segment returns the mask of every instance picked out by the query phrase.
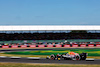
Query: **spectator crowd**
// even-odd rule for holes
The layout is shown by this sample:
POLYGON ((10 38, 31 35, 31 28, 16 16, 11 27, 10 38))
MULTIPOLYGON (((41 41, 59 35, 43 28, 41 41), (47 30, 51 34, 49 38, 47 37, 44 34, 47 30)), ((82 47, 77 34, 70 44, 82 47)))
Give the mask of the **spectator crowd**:
POLYGON ((0 41, 4 41, 15 40, 61 40, 74 39, 100 39, 100 33, 0 33, 0 41))

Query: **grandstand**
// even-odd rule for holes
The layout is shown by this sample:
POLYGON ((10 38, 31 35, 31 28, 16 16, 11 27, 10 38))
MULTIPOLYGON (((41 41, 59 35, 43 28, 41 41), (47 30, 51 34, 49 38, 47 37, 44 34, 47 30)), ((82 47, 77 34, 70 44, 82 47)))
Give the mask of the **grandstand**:
POLYGON ((32 44, 31 45, 37 44, 38 45, 45 44, 43 45, 52 44, 63 44, 61 45, 68 44, 99 44, 100 40, 100 26, 88 25, 82 25, 84 26, 80 25, 34 25, 32 26, 0 26, 0 43, 1 47, 3 45, 28 45, 32 44))

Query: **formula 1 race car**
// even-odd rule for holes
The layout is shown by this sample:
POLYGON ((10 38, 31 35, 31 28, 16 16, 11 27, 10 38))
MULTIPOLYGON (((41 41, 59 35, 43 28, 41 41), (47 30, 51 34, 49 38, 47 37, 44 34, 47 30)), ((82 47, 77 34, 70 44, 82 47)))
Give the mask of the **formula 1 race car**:
POLYGON ((79 54, 74 52, 69 52, 67 53, 54 55, 53 53, 50 57, 48 56, 47 55, 46 59, 56 60, 57 58, 57 60, 61 59, 68 60, 86 60, 88 54, 87 53, 83 53, 79 54))

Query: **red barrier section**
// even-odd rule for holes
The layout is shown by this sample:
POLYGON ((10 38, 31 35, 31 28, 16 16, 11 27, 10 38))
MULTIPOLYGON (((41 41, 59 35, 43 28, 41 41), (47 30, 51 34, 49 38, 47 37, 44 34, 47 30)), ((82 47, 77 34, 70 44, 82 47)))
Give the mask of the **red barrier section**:
POLYGON ((81 44, 80 47, 86 47, 86 44, 81 44))
POLYGON ((30 45, 31 48, 35 48, 37 46, 35 45, 30 45))
POLYGON ((66 45, 63 46, 65 47, 70 47, 70 45, 68 44, 66 45))
POLYGON ((100 44, 96 44, 96 47, 100 47, 100 44))
POLYGON ((9 48, 9 46, 8 45, 4 45, 4 46, 1 47, 3 48, 9 48))
POLYGON ((45 47, 45 45, 38 45, 38 47, 45 47))
POLYGON ((28 46, 26 45, 21 45, 21 48, 26 48, 28 46))
POLYGON ((53 47, 53 45, 47 45, 47 47, 53 47))
POLYGON ((11 48, 18 48, 18 45, 12 45, 11 48))
POLYGON ((62 47, 62 45, 55 45, 55 47, 62 47))
POLYGON ((77 44, 73 44, 72 47, 78 47, 78 45, 77 44))
POLYGON ((88 47, 94 47, 94 44, 88 44, 88 47))

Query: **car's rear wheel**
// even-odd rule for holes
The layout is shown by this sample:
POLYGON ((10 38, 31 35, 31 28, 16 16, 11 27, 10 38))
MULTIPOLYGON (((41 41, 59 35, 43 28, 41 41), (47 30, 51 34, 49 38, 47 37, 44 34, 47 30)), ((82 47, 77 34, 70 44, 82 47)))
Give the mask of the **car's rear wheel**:
POLYGON ((81 53, 80 56, 80 60, 86 60, 87 56, 87 53, 81 53))

